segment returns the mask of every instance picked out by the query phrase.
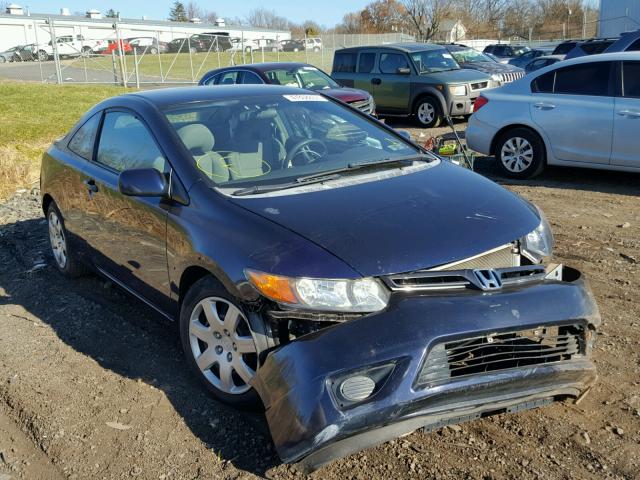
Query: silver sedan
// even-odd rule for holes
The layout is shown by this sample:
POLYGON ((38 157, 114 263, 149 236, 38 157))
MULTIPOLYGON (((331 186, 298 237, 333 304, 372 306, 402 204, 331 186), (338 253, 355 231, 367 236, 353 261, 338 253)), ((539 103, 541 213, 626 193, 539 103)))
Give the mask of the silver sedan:
POLYGON ((587 56, 561 62, 541 69, 504 87, 483 93, 475 103, 475 112, 469 122, 466 134, 468 146, 474 151, 495 156, 503 173, 509 177, 522 179, 532 177, 540 173, 546 165, 555 165, 640 172, 640 52, 626 52, 587 56))

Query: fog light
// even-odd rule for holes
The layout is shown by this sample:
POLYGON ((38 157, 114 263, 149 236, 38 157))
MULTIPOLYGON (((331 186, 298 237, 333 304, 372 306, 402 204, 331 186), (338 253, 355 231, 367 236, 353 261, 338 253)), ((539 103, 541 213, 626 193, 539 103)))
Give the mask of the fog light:
POLYGON ((340 394, 347 400, 356 402, 363 400, 370 396, 374 390, 376 385, 375 381, 368 377, 363 375, 356 375, 358 376, 353 376, 346 379, 340 384, 340 394))

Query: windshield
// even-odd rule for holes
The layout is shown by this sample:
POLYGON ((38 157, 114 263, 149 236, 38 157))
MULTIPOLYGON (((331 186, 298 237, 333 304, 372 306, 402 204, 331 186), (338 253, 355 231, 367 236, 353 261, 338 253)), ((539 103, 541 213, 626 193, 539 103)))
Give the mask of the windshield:
POLYGON ((524 46, 515 46, 513 47, 514 55, 518 56, 523 54, 524 53, 531 51, 532 50, 528 47, 524 46))
POLYGON ((449 70, 456 70, 460 68, 450 53, 445 48, 440 49, 428 50, 418 52, 411 53, 411 57, 417 69, 421 74, 426 73, 430 73, 449 70))
POLYGON ((462 65, 471 62, 490 62, 494 63, 494 60, 489 57, 485 54, 478 51, 472 48, 466 49, 454 50, 450 52, 458 64, 462 65))
POLYGON ((302 177, 349 167, 358 164, 392 160, 423 153, 403 139, 379 126, 373 121, 320 95, 308 92, 299 94, 251 96, 212 102, 192 103, 173 107, 163 112, 192 156, 198 169, 220 187, 250 187, 278 184, 294 181, 302 177))
POLYGON ((265 74, 268 77, 271 84, 300 87, 311 90, 322 90, 341 87, 333 79, 326 74, 315 67, 307 66, 302 67, 277 69, 266 71, 265 74))

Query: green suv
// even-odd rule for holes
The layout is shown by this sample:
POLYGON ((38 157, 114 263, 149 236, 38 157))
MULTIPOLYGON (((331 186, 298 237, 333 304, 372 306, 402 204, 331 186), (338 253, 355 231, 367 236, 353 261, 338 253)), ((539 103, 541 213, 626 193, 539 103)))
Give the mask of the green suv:
POLYGON ((432 127, 438 126, 445 115, 458 116, 465 116, 473 113, 473 104, 482 91, 498 86, 487 74, 473 70, 461 68, 446 49, 438 45, 414 43, 377 46, 347 48, 336 51, 333 64, 332 77, 345 86, 366 90, 374 97, 377 113, 382 116, 408 116, 413 115, 421 126, 432 127))

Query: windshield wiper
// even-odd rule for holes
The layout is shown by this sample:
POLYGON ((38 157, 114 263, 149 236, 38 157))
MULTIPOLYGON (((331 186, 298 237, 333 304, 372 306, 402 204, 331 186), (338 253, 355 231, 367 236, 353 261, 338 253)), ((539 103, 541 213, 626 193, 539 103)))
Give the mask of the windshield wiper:
POLYGON ((415 161, 431 162, 434 159, 424 153, 415 155, 393 158, 388 158, 377 161, 358 163, 350 163, 345 167, 296 178, 294 181, 285 183, 260 186, 258 185, 237 190, 233 192, 233 196, 244 196, 298 187, 305 185, 320 183, 340 178, 342 173, 351 172, 367 168, 389 167, 395 165, 404 166, 415 161))
POLYGON ((233 192, 233 196, 243 196, 264 193, 297 187, 310 184, 321 183, 327 181, 336 179, 340 177, 339 174, 331 172, 324 172, 316 176, 302 177, 298 178, 294 181, 285 183, 260 186, 258 185, 237 190, 233 192))

